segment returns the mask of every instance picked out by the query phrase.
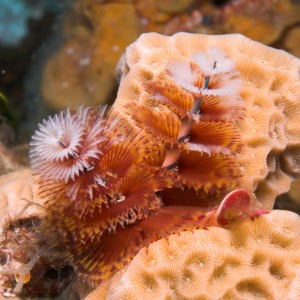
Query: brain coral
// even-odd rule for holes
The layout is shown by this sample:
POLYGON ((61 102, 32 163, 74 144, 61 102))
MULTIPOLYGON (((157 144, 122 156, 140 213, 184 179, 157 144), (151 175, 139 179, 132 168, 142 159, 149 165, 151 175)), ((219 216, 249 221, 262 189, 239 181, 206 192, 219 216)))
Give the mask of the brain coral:
POLYGON ((205 299, 209 300, 218 299, 300 299, 300 217, 294 213, 286 211, 272 211, 271 213, 253 221, 248 219, 225 229, 212 227, 207 230, 197 230, 193 232, 183 232, 158 241, 143 249, 134 259, 126 269, 119 272, 108 282, 106 282, 85 298, 85 300, 108 299, 112 300, 125 299, 205 299))
POLYGON ((299 145, 300 138, 297 120, 300 113, 299 101, 299 60, 283 52, 266 47, 239 35, 215 36, 180 34, 169 37, 153 34, 145 34, 129 47, 118 65, 121 81, 116 101, 110 109, 77 107, 69 109, 43 121, 33 136, 31 143, 30 156, 39 189, 39 195, 45 202, 47 216, 45 226, 55 235, 47 240, 66 255, 79 273, 90 282, 98 284, 126 265, 142 247, 169 234, 211 226, 224 226, 233 220, 258 216, 266 212, 251 203, 249 193, 267 208, 272 208, 275 196, 287 190, 292 179, 299 176, 299 145))
MULTIPOLYGON (((198 63, 203 73, 209 73, 213 60, 217 65, 215 71, 219 69, 222 74, 233 63, 241 81, 239 88, 236 81, 224 83, 226 79, 222 78, 225 89, 212 97, 218 98, 221 92, 226 102, 226 107, 219 107, 214 111, 215 115, 211 116, 211 109, 215 109, 220 104, 216 98, 214 107, 203 105, 200 110, 203 114, 199 119, 216 118, 216 114, 227 111, 221 118, 230 119, 236 118, 238 106, 242 105, 232 95, 240 88, 239 94, 246 106, 245 117, 234 121, 240 133, 241 142, 244 146, 242 153, 237 156, 241 173, 240 186, 254 192, 257 199, 266 207, 271 209, 276 196, 287 191, 292 180, 300 176, 299 164, 300 160, 300 128, 299 124, 300 110, 300 81, 299 77, 300 67, 300 60, 286 52, 267 47, 238 34, 215 36, 183 33, 179 33, 169 37, 151 33, 142 35, 137 41, 127 48, 126 52, 119 64, 119 71, 121 75, 121 85, 114 106, 120 110, 126 111, 127 102, 141 103, 149 94, 145 96, 145 87, 158 79, 166 84, 170 77, 185 91, 192 92, 194 88, 188 64, 198 63), (215 49, 223 50, 225 57, 219 55, 215 49)), ((166 96, 166 91, 161 89, 155 91, 155 98, 166 96)), ((223 76, 219 74, 217 81, 223 76)))

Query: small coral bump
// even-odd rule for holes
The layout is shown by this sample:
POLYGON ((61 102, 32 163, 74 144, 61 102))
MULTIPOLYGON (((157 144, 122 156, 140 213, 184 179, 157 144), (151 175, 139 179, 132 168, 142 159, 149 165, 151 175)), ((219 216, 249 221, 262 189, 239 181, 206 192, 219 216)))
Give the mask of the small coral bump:
POLYGON ((74 110, 68 109, 44 120, 39 124, 38 128, 35 132, 30 143, 30 154, 31 165, 34 171, 35 171, 45 178, 67 182, 72 181, 82 173, 91 169, 99 159, 102 153, 98 145, 107 139, 103 136, 104 131, 103 117, 90 108, 80 106, 74 110))

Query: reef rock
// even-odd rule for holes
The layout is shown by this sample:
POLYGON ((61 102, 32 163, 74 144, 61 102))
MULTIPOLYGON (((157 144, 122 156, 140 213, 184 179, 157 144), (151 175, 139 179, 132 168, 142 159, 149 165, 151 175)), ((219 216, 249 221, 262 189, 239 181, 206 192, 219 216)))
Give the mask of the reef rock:
POLYGON ((87 0, 79 2, 75 8, 75 17, 77 14, 77 19, 74 17, 68 22, 65 30, 67 34, 67 41, 63 46, 48 62, 44 70, 44 77, 42 89, 42 93, 43 97, 49 106, 57 110, 65 108, 71 105, 81 104, 94 105, 106 103, 115 84, 114 78, 116 65, 121 54, 125 49, 125 47, 137 38, 139 34, 136 15, 132 3, 103 3, 87 0), (77 31, 70 30, 70 27, 75 27, 77 31), (120 29, 126 33, 124 34, 120 33, 120 29))

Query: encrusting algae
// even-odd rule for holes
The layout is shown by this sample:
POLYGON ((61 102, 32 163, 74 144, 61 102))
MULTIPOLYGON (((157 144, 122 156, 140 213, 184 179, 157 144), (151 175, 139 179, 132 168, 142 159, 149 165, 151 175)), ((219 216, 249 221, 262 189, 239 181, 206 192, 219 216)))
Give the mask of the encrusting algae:
POLYGON ((300 116, 300 86, 299 75, 300 61, 287 53, 264 46, 239 35, 210 36, 181 33, 170 37, 150 33, 143 35, 127 49, 119 63, 119 74, 121 78, 117 99, 111 108, 92 108, 80 106, 57 114, 43 121, 32 137, 30 155, 38 197, 44 202, 45 217, 42 224, 46 243, 53 253, 68 259, 68 263, 74 267, 78 276, 94 287, 127 265, 141 248, 170 234, 211 227, 235 226, 236 222, 246 218, 256 218, 271 210, 276 196, 288 190, 291 181, 299 176, 300 132, 296 122, 300 116))

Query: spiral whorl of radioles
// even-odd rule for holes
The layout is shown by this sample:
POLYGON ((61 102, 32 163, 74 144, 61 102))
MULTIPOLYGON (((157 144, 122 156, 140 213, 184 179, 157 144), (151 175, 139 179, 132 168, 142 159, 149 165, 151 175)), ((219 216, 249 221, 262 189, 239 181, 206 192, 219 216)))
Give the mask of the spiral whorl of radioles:
POLYGON ((100 158, 102 153, 100 149, 101 143, 106 140, 104 135, 103 117, 96 113, 94 109, 81 106, 74 110, 68 109, 44 120, 39 125, 32 138, 30 145, 30 156, 32 168, 43 177, 50 179, 63 181, 66 183, 74 180, 87 170, 91 169, 100 158))

